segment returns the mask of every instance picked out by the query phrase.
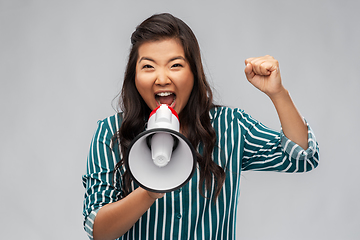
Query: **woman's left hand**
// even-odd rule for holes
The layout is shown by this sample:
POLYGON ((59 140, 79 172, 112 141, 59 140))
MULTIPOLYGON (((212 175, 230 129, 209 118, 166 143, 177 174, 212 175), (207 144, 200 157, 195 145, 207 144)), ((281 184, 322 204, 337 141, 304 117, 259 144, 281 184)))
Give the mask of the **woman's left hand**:
POLYGON ((249 82, 254 86, 266 94, 270 97, 277 95, 279 93, 283 92, 284 88, 282 84, 279 67, 278 61, 271 56, 267 55, 266 56, 246 59, 245 62, 246 66, 244 71, 249 82))

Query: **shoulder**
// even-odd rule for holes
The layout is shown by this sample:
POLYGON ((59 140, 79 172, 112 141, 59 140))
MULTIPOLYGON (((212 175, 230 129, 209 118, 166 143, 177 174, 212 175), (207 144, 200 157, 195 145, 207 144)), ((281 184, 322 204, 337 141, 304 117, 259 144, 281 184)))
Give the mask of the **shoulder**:
POLYGON ((110 127, 115 127, 119 126, 120 128, 123 118, 123 114, 124 113, 120 112, 106 118, 98 121, 98 124, 103 124, 110 127))
POLYGON ((245 111, 239 108, 232 108, 224 106, 214 106, 210 111, 210 117, 211 121, 214 121, 222 119, 225 120, 225 119, 228 121, 232 121, 236 119, 239 120, 239 119, 248 118, 250 117, 245 111))
POLYGON ((255 119, 250 115, 242 109, 238 108, 233 109, 229 107, 220 106, 216 106, 210 110, 210 116, 211 122, 214 128, 216 128, 227 129, 229 126, 232 127, 238 126, 244 130, 249 131, 247 130, 251 129, 256 126, 260 125, 265 128, 259 121, 255 119))
POLYGON ((100 135, 107 135, 107 137, 111 137, 116 134, 119 130, 123 119, 123 113, 117 113, 104 119, 100 120, 97 122, 98 126, 97 125, 97 130, 100 135))

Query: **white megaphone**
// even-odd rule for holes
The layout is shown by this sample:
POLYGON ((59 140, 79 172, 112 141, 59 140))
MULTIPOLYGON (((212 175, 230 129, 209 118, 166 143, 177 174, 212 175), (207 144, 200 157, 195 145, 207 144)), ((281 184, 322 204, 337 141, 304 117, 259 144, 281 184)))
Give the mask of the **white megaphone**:
POLYGON ((138 135, 131 143, 124 158, 125 167, 134 181, 143 188, 149 191, 163 193, 173 191, 180 188, 188 182, 194 174, 196 167, 196 153, 193 147, 187 138, 179 132, 179 121, 177 113, 170 107, 165 104, 162 104, 151 112, 147 125, 147 130, 138 135))

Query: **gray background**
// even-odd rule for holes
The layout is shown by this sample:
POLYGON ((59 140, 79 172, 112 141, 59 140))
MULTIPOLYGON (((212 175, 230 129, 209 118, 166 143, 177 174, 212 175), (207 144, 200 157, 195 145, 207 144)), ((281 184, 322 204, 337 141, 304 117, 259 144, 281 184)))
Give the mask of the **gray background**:
POLYGON ((1 117, 0 134, 0 219, 1 239, 88 239, 82 229, 82 211, 83 189, 80 176, 85 172, 87 151, 98 120, 114 114, 111 103, 121 87, 124 68, 130 46, 129 39, 136 25, 154 13, 169 12, 181 18, 191 26, 199 40, 207 75, 214 88, 217 102, 233 107, 240 107, 270 127, 279 129, 279 123, 273 106, 268 98, 249 84, 244 75, 244 58, 269 54, 278 59, 284 84, 290 92, 298 108, 314 129, 321 148, 321 164, 316 170, 305 174, 288 174, 256 172, 243 172, 237 227, 238 239, 359 239, 360 183, 358 148, 359 142, 359 90, 360 20, 358 12, 360 5, 358 1, 202 1, 50 1, 12 1, 0 0, 0 111, 1 117))

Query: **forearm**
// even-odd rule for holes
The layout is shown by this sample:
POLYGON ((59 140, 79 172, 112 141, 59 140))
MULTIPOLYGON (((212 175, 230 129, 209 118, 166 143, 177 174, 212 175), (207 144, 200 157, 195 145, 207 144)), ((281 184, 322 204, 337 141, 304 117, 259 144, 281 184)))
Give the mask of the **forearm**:
POLYGON ((277 111, 282 127, 283 132, 287 138, 291 140, 296 143, 304 149, 308 149, 308 140, 307 133, 308 131, 307 126, 304 120, 296 108, 288 92, 284 87, 283 90, 274 96, 269 96, 273 103, 277 111))
POLYGON ((245 60, 246 67, 244 71, 248 80, 257 88, 269 96, 273 103, 277 111, 285 136, 300 146, 304 149, 308 149, 307 126, 301 115, 297 110, 287 90, 283 87, 280 74, 278 61, 271 56, 267 55, 266 56, 255 58, 249 58, 245 60))
POLYGON ((137 188, 136 190, 131 193, 123 199, 106 205, 101 208, 97 214, 94 223, 93 232, 94 240, 115 239, 121 236, 128 231, 145 212, 149 209, 156 199, 150 196, 147 191, 141 188, 137 188))

